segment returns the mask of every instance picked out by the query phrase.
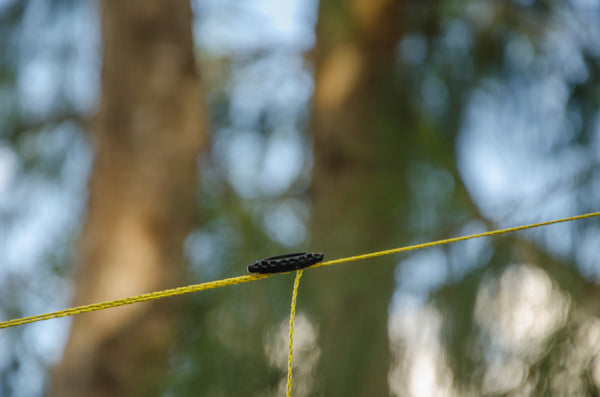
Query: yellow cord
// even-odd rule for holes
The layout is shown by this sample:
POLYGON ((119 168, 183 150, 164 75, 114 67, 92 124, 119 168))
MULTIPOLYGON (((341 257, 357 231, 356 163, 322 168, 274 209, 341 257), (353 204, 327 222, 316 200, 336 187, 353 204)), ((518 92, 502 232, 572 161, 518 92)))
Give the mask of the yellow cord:
POLYGON ((292 373, 293 351, 293 339, 294 323, 296 307, 297 295, 300 279, 303 273, 303 269, 299 269, 301 270, 297 270, 296 277, 294 282, 292 298, 291 306, 289 331, 288 364, 287 391, 286 396, 289 397, 291 396, 292 382, 292 373))
POLYGON ((387 250, 379 251, 371 253, 322 262, 309 267, 311 268, 325 266, 371 258, 421 249, 436 246, 463 241, 476 238, 493 236, 518 231, 544 226, 571 221, 600 216, 600 212, 594 212, 581 215, 526 225, 501 229, 485 232, 464 236, 451 238, 413 245, 387 250))
POLYGON ((158 291, 125 298, 70 308, 54 312, 21 318, 0 322, 0 329, 51 319, 111 308, 146 301, 172 296, 180 295, 200 291, 218 288, 266 278, 273 274, 252 274, 198 284, 158 291))
MULTIPOLYGON (((146 301, 222 287, 263 279, 271 276, 273 274, 252 274, 198 284, 158 291, 130 297, 66 309, 54 312, 0 322, 0 329, 51 319, 111 308, 146 301)), ((600 216, 600 211, 586 214, 555 220, 508 228, 430 242, 370 253, 323 262, 309 267, 326 266, 375 257, 431 247, 475 238, 492 236, 559 223, 600 216)))

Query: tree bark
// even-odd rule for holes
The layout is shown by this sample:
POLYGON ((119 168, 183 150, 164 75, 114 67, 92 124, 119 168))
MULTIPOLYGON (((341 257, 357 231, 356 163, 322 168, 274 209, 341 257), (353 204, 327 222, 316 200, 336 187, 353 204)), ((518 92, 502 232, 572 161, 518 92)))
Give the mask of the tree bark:
MULTIPOLYGON (((95 157, 89 188, 88 216, 80 242, 80 267, 76 284, 75 305, 84 304, 128 296, 174 286, 183 281, 184 267, 182 244, 193 220, 195 204, 194 191, 197 184, 196 157, 206 140, 205 119, 193 49, 191 8, 188 1, 146 0, 104 0, 100 2, 103 47, 103 62, 100 104, 92 135, 95 157)), ((53 373, 51 396, 117 396, 156 395, 159 378, 164 371, 176 312, 176 300, 164 300, 86 314, 74 317, 70 338, 62 360, 53 373)))
MULTIPOLYGON (((402 104, 396 101, 400 96, 392 88, 396 66, 395 53, 400 36, 401 0, 359 1, 321 3, 317 33, 317 46, 313 124, 315 144, 313 179, 313 245, 315 249, 322 249, 330 259, 398 245, 398 223, 402 205, 402 177, 406 164, 401 149, 395 149, 402 104)), ((320 323, 321 367, 318 372, 322 382, 322 394, 328 396, 383 396, 389 394, 387 382, 390 361, 387 314, 394 287, 395 259, 389 257, 373 261, 361 268, 351 267, 320 270, 318 275, 307 274, 310 304, 320 323)))

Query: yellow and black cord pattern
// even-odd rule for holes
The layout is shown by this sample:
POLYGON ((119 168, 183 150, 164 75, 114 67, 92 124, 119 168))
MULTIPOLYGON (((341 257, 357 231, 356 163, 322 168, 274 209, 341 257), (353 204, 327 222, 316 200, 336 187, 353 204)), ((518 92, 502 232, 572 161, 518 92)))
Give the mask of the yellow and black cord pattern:
MULTIPOLYGON (((0 322, 0 329, 41 321, 95 311, 163 298, 245 283, 270 277, 274 274, 264 274, 256 273, 198 284, 163 290, 120 299, 113 300, 65 309, 63 310, 0 322)), ((410 251, 483 237, 489 237, 544 226, 600 216, 600 211, 581 215, 497 230, 412 245, 386 250, 321 262, 308 267, 306 269, 333 265, 410 251)))

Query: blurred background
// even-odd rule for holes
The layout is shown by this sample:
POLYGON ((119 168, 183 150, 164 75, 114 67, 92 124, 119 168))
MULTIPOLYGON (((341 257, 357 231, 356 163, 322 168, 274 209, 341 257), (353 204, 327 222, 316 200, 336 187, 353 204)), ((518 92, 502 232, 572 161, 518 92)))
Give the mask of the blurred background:
MULTIPOLYGON (((0 321, 160 289, 244 274, 247 264, 264 257, 302 250, 324 252, 327 259, 600 210, 600 3, 593 0, 434 1, 412 0, 242 0, 134 0, 127 2, 79 0, 0 0, 0 321)), ((300 287, 296 323, 294 396, 472 396, 600 395, 600 222, 593 219, 306 272, 300 287)), ((286 381, 288 316, 293 274, 254 283, 0 330, 0 396, 188 396, 283 395, 286 381)))

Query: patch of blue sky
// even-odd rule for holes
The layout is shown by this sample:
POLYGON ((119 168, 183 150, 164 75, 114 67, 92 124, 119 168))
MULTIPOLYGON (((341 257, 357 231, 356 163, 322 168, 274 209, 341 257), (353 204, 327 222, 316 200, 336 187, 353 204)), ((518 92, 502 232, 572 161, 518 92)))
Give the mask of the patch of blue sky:
POLYGON ((278 47, 300 51, 306 51, 314 46, 315 38, 314 26, 316 22, 318 0, 286 0, 282 1, 270 0, 252 0, 240 2, 233 0, 203 0, 194 2, 195 20, 194 31, 195 39, 202 49, 215 55, 238 56, 259 51, 268 50, 278 47))
POLYGON ((431 248, 414 253, 400 263, 396 270, 396 279, 399 287, 405 292, 409 292, 416 295, 422 295, 427 296, 446 282, 449 276, 447 258, 443 248, 431 248))

